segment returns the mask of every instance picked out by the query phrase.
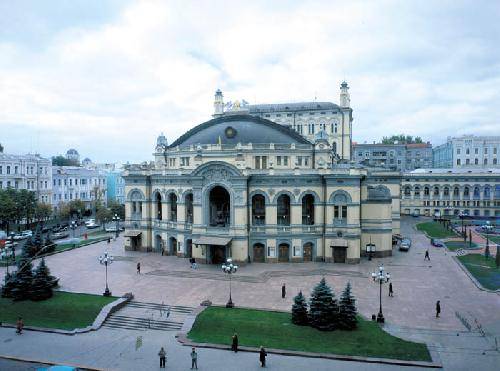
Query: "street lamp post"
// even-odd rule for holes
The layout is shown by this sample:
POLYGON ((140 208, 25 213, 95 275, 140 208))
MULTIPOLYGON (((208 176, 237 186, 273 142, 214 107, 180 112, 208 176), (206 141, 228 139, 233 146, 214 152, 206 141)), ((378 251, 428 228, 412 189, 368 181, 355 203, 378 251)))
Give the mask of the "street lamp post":
POLYGON ((382 323, 384 323, 385 320, 382 311, 382 287, 383 283, 389 282, 390 278, 390 274, 388 272, 384 272, 384 267, 385 266, 381 265, 378 272, 373 272, 371 275, 373 279, 373 281, 379 281, 379 285, 380 289, 379 294, 379 301, 380 305, 379 308, 379 312, 377 316, 377 322, 382 323))
POLYGON ((106 285, 105 290, 103 294, 103 296, 111 296, 111 293, 108 287, 107 272, 108 265, 112 265, 114 258, 106 252, 104 252, 104 254, 99 257, 99 263, 105 266, 105 277, 106 285))
POLYGON ((231 281, 232 274, 236 272, 238 268, 238 266, 233 264, 231 258, 226 259, 226 263, 222 265, 222 268, 223 272, 229 275, 230 282, 229 287, 229 300, 226 305, 226 308, 232 308, 234 307, 234 303, 232 302, 231 281))
POLYGON ((114 217, 111 219, 116 222, 115 229, 115 239, 118 238, 119 234, 119 227, 120 217, 115 213, 114 217))

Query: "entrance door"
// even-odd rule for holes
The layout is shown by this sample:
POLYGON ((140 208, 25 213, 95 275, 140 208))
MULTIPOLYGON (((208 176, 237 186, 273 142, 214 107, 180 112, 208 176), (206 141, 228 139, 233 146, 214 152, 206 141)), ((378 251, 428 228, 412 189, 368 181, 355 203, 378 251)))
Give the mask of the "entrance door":
POLYGON ((303 259, 305 262, 309 262, 312 261, 312 243, 306 243, 303 247, 303 259))
POLYGON ((279 248, 279 252, 278 261, 281 262, 288 262, 289 260, 289 245, 284 243, 282 244, 280 244, 278 248, 279 248))
POLYGON ((211 263, 214 264, 222 264, 226 262, 225 252, 226 248, 227 247, 223 246, 211 245, 211 263))
POLYGON ((133 249, 134 250, 140 250, 141 246, 141 237, 140 235, 136 237, 131 237, 131 246, 133 249))
POLYGON ((261 262, 261 263, 265 262, 265 248, 263 244, 259 243, 253 245, 253 261, 256 262, 261 262))
POLYGON ((191 258, 192 256, 192 240, 190 239, 189 238, 186 242, 186 257, 191 258))
POLYGON ((345 263, 346 261, 346 247, 340 246, 341 247, 337 246, 332 249, 334 249, 333 253, 334 263, 345 263))

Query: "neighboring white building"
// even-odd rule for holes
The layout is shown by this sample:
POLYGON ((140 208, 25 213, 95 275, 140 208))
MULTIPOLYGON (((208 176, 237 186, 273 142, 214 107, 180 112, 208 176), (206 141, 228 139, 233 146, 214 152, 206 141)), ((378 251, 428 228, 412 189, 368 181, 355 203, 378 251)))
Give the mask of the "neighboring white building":
POLYGON ((313 143, 320 132, 324 135, 339 160, 351 160, 352 126, 353 120, 348 84, 344 81, 340 87, 339 105, 329 102, 307 102, 272 104, 262 104, 250 105, 245 102, 241 103, 237 101, 224 104, 222 91, 217 90, 215 94, 214 107, 214 119, 226 114, 245 113, 266 119, 294 130, 313 143))
POLYGON ((51 203, 52 185, 52 169, 51 160, 44 158, 37 154, 16 155, 0 153, 0 189, 5 188, 25 189, 36 193, 37 198, 40 202, 47 203, 51 203))
POLYGON ((482 216, 487 217, 500 216, 500 169, 419 169, 408 173, 403 174, 401 188, 401 213, 405 215, 448 216, 462 214, 473 216, 482 216))
POLYGON ((492 168, 500 168, 500 136, 483 136, 465 135, 460 137, 448 138, 446 143, 438 146, 433 149, 433 166, 436 168, 481 168, 485 169, 492 168))
POLYGON ((101 200, 103 204, 107 204, 107 186, 106 173, 100 170, 96 170, 73 166, 54 166, 52 169, 52 205, 56 211, 60 204, 76 200, 83 200, 89 210, 96 198, 101 200))

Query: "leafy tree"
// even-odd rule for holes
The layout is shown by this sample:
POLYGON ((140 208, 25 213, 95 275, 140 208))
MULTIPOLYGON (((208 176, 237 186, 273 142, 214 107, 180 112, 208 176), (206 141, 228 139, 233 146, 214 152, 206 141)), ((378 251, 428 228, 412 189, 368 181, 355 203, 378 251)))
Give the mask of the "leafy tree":
POLYGON ((423 143, 421 137, 414 137, 410 135, 400 134, 398 135, 393 135, 389 137, 383 137, 382 142, 384 144, 395 144, 396 142, 400 144, 414 144, 423 143))
POLYGON ((80 163, 76 160, 69 159, 61 155, 56 156, 52 157, 52 165, 55 166, 80 166, 80 163))
POLYGON ((309 306, 310 309, 309 314, 309 318, 311 326, 324 331, 331 331, 337 326, 338 314, 338 304, 330 287, 326 283, 325 279, 323 277, 319 284, 315 286, 311 295, 309 306))
POLYGON ((39 249, 39 248, 34 241, 33 237, 28 237, 24 245, 22 250, 22 254, 28 256, 28 257, 32 257, 36 255, 39 249))
POLYGON ((46 239, 44 245, 44 253, 49 253, 55 251, 56 244, 52 241, 50 234, 50 232, 49 232, 46 237, 46 239))
POLYGON ((98 209, 96 214, 96 218, 102 226, 104 230, 105 227, 105 224, 110 221, 113 216, 112 212, 108 208, 102 207, 98 209))
POLYGON ((3 153, 4 149, 4 148, 0 142, 0 153, 3 153))
POLYGON ((308 311, 307 304, 306 300, 301 291, 300 291, 298 295, 294 297, 294 303, 292 306, 292 322, 297 325, 308 325, 309 321, 308 316, 308 311))
POLYGON ((355 304, 355 298, 352 296, 350 283, 348 282, 341 296, 339 304, 339 328, 346 330, 352 330, 356 328, 357 324, 357 310, 355 304))
POLYGON ((50 298, 53 294, 52 290, 53 284, 53 278, 50 274, 49 268, 45 265, 45 261, 43 257, 40 263, 35 272, 32 283, 31 288, 30 295, 30 299, 36 301, 44 300, 50 298))
POLYGON ((0 188, 0 226, 4 229, 9 233, 10 229, 10 224, 18 220, 17 211, 15 201, 12 192, 14 190, 8 189, 4 190, 0 188))
POLYGON ((119 203, 113 200, 110 200, 108 203, 108 208, 111 210, 113 217, 115 214, 119 216, 121 220, 124 220, 125 218, 125 205, 119 203))
POLYGON ((43 203, 39 203, 37 202, 35 210, 35 216, 38 221, 44 221, 48 219, 52 214, 52 206, 49 204, 43 203))

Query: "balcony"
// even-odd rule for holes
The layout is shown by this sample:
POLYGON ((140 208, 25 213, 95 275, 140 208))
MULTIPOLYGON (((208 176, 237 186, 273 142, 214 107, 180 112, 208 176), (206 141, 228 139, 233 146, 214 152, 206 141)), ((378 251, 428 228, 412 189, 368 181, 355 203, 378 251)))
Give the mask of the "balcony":
POLYGON ((291 228, 288 224, 287 226, 283 225, 279 225, 278 227, 277 225, 277 233, 289 233, 291 232, 291 228))

